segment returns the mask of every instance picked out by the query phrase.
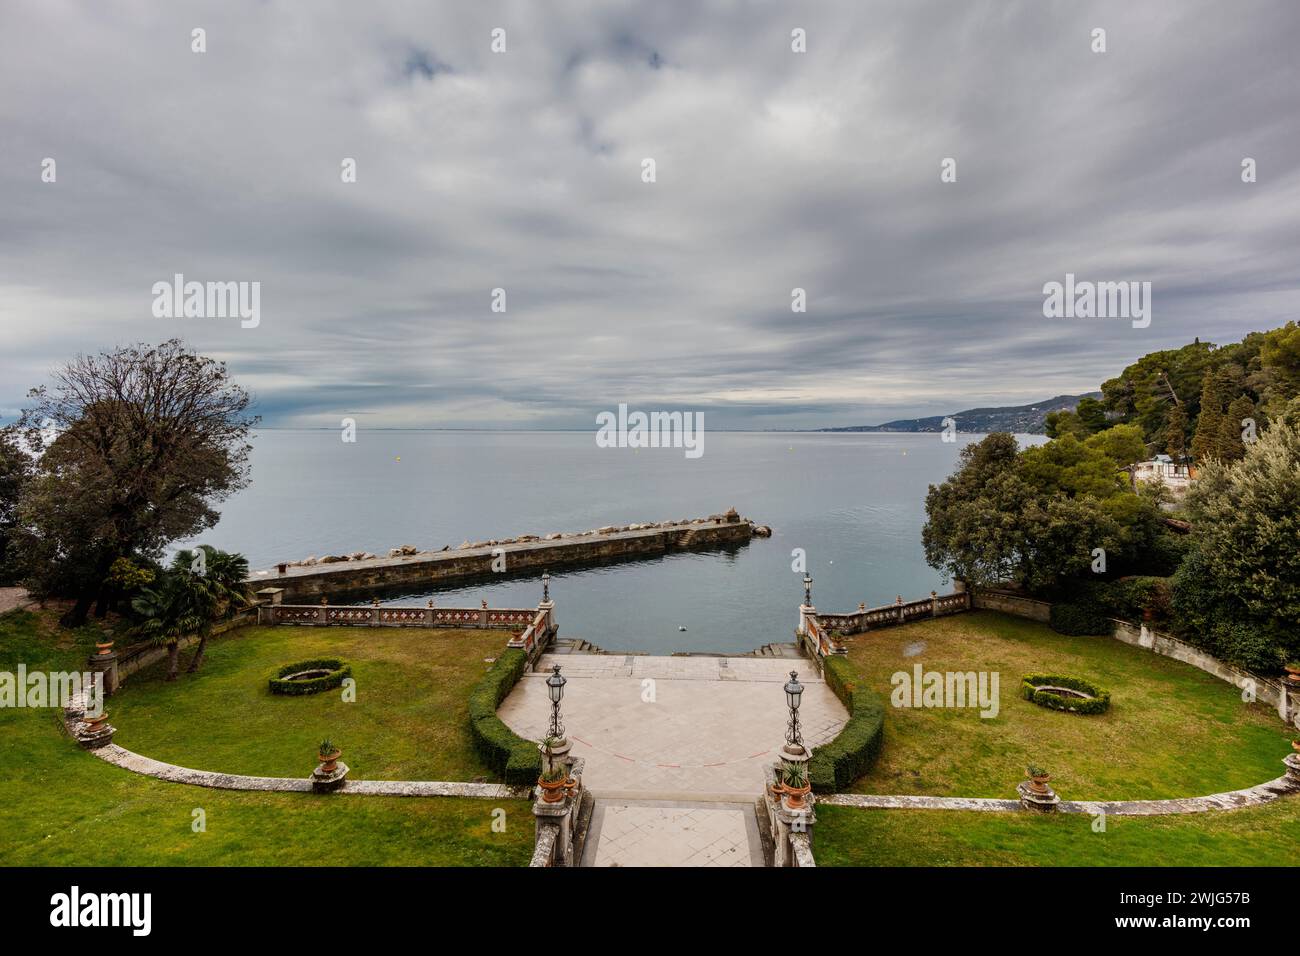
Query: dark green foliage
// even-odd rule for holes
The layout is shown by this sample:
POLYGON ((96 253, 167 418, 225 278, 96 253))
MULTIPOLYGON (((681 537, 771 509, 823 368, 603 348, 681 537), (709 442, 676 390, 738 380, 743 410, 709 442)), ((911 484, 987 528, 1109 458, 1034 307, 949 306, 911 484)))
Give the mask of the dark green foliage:
POLYGON ((1030 674, 1022 678, 1021 697, 1046 708, 1085 714, 1098 714, 1107 711, 1110 705, 1110 693, 1083 679, 1067 675, 1030 674), (1046 685, 1079 691, 1091 695, 1091 699, 1078 698, 1041 688, 1046 685))
POLYGON ((1107 636, 1111 634, 1114 626, 1108 617, 1094 606, 1085 604, 1065 603, 1053 603, 1050 613, 1050 627, 1059 633, 1069 635, 1084 635, 1107 636))
POLYGON ((1136 622, 1149 618, 1154 621, 1163 623, 1169 620, 1171 613, 1172 581, 1164 577, 1140 576, 1117 580, 1109 585, 1109 603, 1114 617, 1131 622, 1136 622))
POLYGON ((1171 604, 1174 630, 1178 637, 1224 661, 1258 673, 1268 674, 1279 669, 1283 658, 1295 652, 1298 639, 1266 619, 1253 618, 1238 596, 1218 583, 1209 567, 1209 558, 1203 551, 1192 551, 1173 579, 1171 604))
POLYGON ((847 660, 841 657, 830 657, 825 660, 824 677, 827 685, 845 706, 851 717, 835 739, 815 749, 809 764, 809 777, 814 793, 842 792, 871 768, 880 752, 885 704, 880 696, 866 688, 857 686, 856 674, 847 660))
POLYGON ((351 666, 337 658, 307 660, 286 665, 277 669, 270 677, 268 682, 270 691, 275 694, 297 696, 313 694, 340 686, 344 680, 352 675, 351 666), (303 680, 284 680, 287 676, 305 671, 322 669, 330 672, 319 677, 303 680))
POLYGON ((504 651, 470 695, 469 714, 472 734, 476 748, 486 763, 510 785, 525 786, 535 784, 541 771, 542 758, 536 743, 522 738, 509 729, 496 714, 497 708, 527 669, 527 654, 522 649, 510 648, 504 651))

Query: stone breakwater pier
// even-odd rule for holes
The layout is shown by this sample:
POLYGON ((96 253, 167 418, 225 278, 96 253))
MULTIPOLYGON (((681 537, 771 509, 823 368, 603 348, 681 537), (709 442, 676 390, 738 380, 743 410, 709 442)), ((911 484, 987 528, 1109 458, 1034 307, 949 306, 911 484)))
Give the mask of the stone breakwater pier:
POLYGON ((409 545, 392 549, 389 557, 363 556, 314 558, 253 572, 248 579, 252 586, 282 588, 280 599, 287 604, 401 589, 421 589, 501 574, 551 570, 653 556, 687 550, 705 550, 743 545, 754 536, 769 537, 771 529, 757 524, 731 510, 725 513, 697 519, 605 527, 583 532, 530 535, 462 544, 437 551, 420 551, 409 545))

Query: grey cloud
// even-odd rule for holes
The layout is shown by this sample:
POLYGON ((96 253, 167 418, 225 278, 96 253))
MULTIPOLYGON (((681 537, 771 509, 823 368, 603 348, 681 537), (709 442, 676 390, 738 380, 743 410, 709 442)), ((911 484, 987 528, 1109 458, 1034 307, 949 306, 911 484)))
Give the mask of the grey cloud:
POLYGON ((758 4, 485 2, 420 8, 395 1, 366 4, 197 3, 183 9, 29 4, 8 10, 0 41, 0 329, 0 408, 10 409, 68 353, 178 334, 223 359, 257 393, 267 423, 335 426, 351 405, 379 425, 590 427, 594 411, 629 403, 708 410, 715 428, 854 424, 1089 390, 1144 352, 1200 338, 1224 342, 1295 317, 1300 136, 1294 44, 1300 13, 1286 0, 1171 4, 992 2, 758 4), (1156 313, 1151 328, 1042 319, 1041 285, 1072 271, 1082 277, 1153 281, 1156 313), (219 320, 154 320, 149 288, 173 275, 262 282, 263 324, 253 331, 219 320), (208 29, 208 54, 189 53, 192 26, 208 29), (1241 157, 1258 159, 1260 182, 1240 183, 1241 157), (42 157, 58 159, 58 184, 39 182, 42 157), (1089 52, 1092 27, 1107 28, 1109 53, 1089 52), (957 158, 958 182, 939 183, 940 159, 957 158), (790 313, 790 289, 807 289, 809 313, 790 313), (489 31, 506 28, 510 52, 492 55, 489 31), (808 54, 789 52, 792 28, 808 30, 808 54), (357 159, 358 183, 340 183, 342 158, 357 159), (658 183, 640 182, 642 158, 657 159, 658 183), (494 287, 507 289, 509 312, 489 311, 494 287))

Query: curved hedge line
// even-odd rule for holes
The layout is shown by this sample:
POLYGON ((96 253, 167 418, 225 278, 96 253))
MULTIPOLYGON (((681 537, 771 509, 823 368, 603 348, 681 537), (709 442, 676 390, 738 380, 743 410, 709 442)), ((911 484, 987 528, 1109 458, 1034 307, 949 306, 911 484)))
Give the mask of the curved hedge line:
POLYGON ((352 674, 351 666, 338 658, 306 660, 282 666, 270 675, 268 681, 270 691, 275 694, 294 696, 312 694, 338 687, 352 674), (282 679, 289 675, 303 671, 327 669, 327 674, 307 680, 292 681, 282 679))
POLYGON ((493 771, 501 775, 507 785, 530 786, 536 784, 541 771, 542 758, 536 742, 525 740, 509 729, 497 715, 497 708, 527 669, 527 655, 523 649, 506 648, 471 693, 469 700, 469 715, 472 735, 476 750, 493 771))
POLYGON ((824 676, 827 685, 848 710, 850 717, 841 732, 831 741, 814 749, 809 765, 809 779, 814 791, 824 793, 843 791, 872 767, 880 752, 885 708, 883 699, 871 690, 857 685, 857 676, 849 662, 843 657, 833 656, 825 659, 824 676))
POLYGON ((1108 710, 1110 703, 1110 693, 1085 680, 1068 675, 1031 674, 1022 678, 1021 693, 1023 698, 1044 707, 1083 714, 1099 714, 1108 710), (1076 698, 1041 689, 1043 684, 1075 690, 1092 695, 1090 699, 1076 698))

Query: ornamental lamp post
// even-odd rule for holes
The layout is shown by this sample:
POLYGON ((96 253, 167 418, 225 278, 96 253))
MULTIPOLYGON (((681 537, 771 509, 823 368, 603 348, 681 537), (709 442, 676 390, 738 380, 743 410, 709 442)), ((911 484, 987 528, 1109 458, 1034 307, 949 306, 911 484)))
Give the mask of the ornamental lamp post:
POLYGON ((798 682, 796 671, 790 671, 790 679, 784 687, 789 714, 784 752, 791 755, 804 755, 806 751, 803 744, 798 714, 804 686, 798 682))
POLYGON ((551 578, 548 572, 544 572, 541 579, 543 584, 543 603, 549 602, 549 582, 551 578))
POLYGON ((567 679, 561 675, 561 666, 556 663, 553 667, 553 673, 545 679, 552 708, 550 728, 548 736, 553 739, 562 739, 564 729, 560 714, 560 705, 567 679))
POLYGON ((805 592, 804 606, 812 607, 811 596, 811 588, 813 581, 810 575, 806 572, 803 581, 805 592))

